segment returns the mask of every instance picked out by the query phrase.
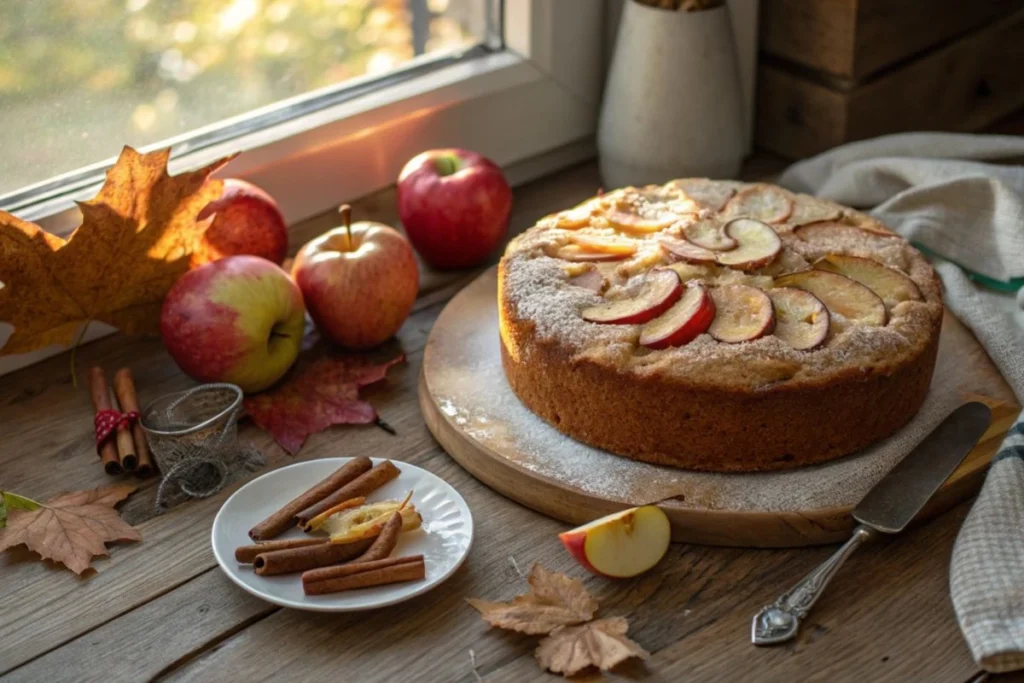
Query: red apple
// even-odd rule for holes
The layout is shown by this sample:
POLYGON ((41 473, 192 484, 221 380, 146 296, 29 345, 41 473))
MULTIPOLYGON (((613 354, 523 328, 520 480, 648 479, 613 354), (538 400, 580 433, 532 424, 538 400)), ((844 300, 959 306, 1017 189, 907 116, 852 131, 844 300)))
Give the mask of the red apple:
POLYGON ((301 290, 312 319, 325 337, 336 344, 355 349, 363 349, 376 346, 394 335, 408 316, 418 293, 419 276, 415 256, 407 239, 393 228, 374 222, 349 223, 349 207, 342 206, 343 226, 333 229, 306 244, 297 254, 291 273, 301 290))
POLYGON ((172 286, 163 303, 160 320, 161 335, 168 352, 183 371, 201 382, 228 382, 236 384, 247 392, 257 392, 274 384, 290 367, 298 355, 304 331, 304 309, 302 296, 297 286, 280 267, 262 258, 245 255, 224 258, 188 271, 172 286))
POLYGON ((413 245, 427 263, 439 269, 467 268, 478 265, 490 255, 506 235, 512 197, 510 188, 500 168, 480 154, 460 149, 439 149, 421 153, 408 162, 402 170, 397 183, 399 216, 413 245))
POLYGON ((667 552, 671 538, 671 530, 668 518, 661 509, 652 504, 615 513, 559 535, 560 540, 568 551, 583 567, 596 574, 607 577, 624 578, 636 576, 654 567, 667 552))
POLYGON ((204 234, 203 240, 192 256, 193 267, 228 256, 244 254, 259 256, 280 265, 287 255, 288 237, 287 225, 275 200, 259 187, 245 181, 236 179, 226 179, 222 182, 224 187, 221 197, 211 202, 198 214, 197 219, 201 221, 213 215, 212 221, 204 234))

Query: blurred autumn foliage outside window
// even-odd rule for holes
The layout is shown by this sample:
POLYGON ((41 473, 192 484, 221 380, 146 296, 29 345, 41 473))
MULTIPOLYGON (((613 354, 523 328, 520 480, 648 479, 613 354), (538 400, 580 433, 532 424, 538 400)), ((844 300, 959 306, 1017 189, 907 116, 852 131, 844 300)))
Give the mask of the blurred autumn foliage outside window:
POLYGON ((0 0, 0 196, 117 155, 123 144, 139 147, 195 130, 254 109, 364 75, 385 74, 418 55, 465 49, 481 42, 486 31, 485 0, 0 0))

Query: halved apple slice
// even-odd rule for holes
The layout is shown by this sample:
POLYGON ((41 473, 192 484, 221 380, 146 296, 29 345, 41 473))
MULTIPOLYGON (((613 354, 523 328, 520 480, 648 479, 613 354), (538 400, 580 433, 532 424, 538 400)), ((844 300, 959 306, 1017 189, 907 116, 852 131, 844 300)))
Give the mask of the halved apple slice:
POLYGON ((676 303, 659 317, 649 322, 642 328, 639 343, 651 349, 662 349, 686 344, 707 330, 715 315, 715 305, 706 288, 700 282, 690 282, 686 286, 682 296, 676 303))
POLYGON ((698 246, 713 251, 727 251, 737 248, 737 242, 726 234, 719 223, 713 220, 700 220, 686 226, 683 230, 686 239, 698 246))
POLYGON ((900 302, 911 300, 920 301, 922 296, 919 288, 910 278, 898 271, 866 258, 837 254, 830 254, 814 263, 814 268, 843 275, 868 287, 881 297, 886 306, 890 309, 900 302))
POLYGON ((735 284, 711 288, 710 293, 715 304, 716 314, 707 332, 718 341, 729 343, 736 343, 754 340, 771 333, 775 323, 774 313, 771 299, 760 289, 744 285, 735 284))
POLYGON ((769 264, 776 258, 782 248, 782 242, 775 230, 761 221, 747 218, 740 218, 730 221, 725 227, 725 234, 734 240, 738 245, 736 249, 717 254, 717 263, 736 269, 746 271, 754 270, 769 264))
POLYGON ((810 350, 816 348, 826 339, 829 329, 829 314, 824 304, 816 297, 806 290, 789 287, 778 287, 770 290, 766 293, 771 299, 775 314, 775 326, 773 334, 784 341, 796 350, 810 350))
POLYGON ((786 221, 793 209, 793 202, 789 195, 780 189, 769 185, 756 185, 744 189, 737 193, 728 203, 725 208, 725 212, 728 217, 747 217, 769 223, 780 223, 786 221))
POLYGON ((775 279, 776 285, 782 287, 794 286, 808 291, 817 297, 830 312, 837 313, 852 321, 870 325, 881 326, 886 324, 886 308, 884 302, 871 289, 845 276, 821 270, 814 269, 785 275, 775 279))
POLYGON ((654 567, 666 555, 671 539, 671 528, 668 518, 661 509, 652 504, 615 513, 558 535, 561 541, 572 557, 588 570, 600 576, 619 578, 634 577, 654 567))
POLYGON ((668 237, 662 237, 659 241, 662 248, 676 261, 684 261, 689 263, 704 264, 717 262, 715 254, 711 251, 684 240, 676 239, 668 237))
POLYGON ((586 321, 603 324, 641 324, 654 319, 670 308, 683 294, 683 285, 676 272, 668 269, 651 270, 646 276, 642 290, 635 298, 611 301, 584 309, 581 314, 586 321))

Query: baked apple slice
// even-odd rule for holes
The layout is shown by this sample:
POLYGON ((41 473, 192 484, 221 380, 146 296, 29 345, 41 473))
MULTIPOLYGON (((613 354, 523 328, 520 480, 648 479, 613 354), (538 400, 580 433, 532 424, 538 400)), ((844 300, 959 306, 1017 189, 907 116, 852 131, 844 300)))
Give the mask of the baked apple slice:
POLYGON ((843 275, 873 290, 883 301, 889 309, 901 302, 910 300, 919 301, 923 298, 919 288, 909 277, 898 271, 867 258, 837 254, 831 254, 814 263, 814 268, 843 275))
POLYGON ((570 236, 570 244, 564 245, 557 249, 555 256, 565 260, 577 262, 606 261, 620 260, 633 255, 636 251, 636 243, 632 240, 603 235, 594 235, 582 233, 575 233, 570 236))
POLYGON ((838 205, 813 198, 803 196, 795 198, 793 210, 785 222, 798 226, 818 222, 832 222, 839 221, 843 215, 842 208, 838 205))
POLYGON ((574 244, 569 244, 558 248, 553 255, 557 258, 572 262, 578 262, 582 263, 591 262, 618 261, 627 258, 630 254, 620 253, 607 253, 588 251, 574 244))
POLYGON ((724 233, 738 244, 735 249, 717 254, 716 259, 719 264, 743 271, 754 270, 769 264, 775 259, 782 249, 782 242, 775 230, 762 221, 746 218, 739 218, 731 221, 725 226, 724 233))
POLYGON ((676 215, 668 214, 661 214, 655 217, 646 217, 628 211, 614 210, 606 215, 607 220, 616 228, 623 231, 638 234, 647 234, 661 231, 670 226, 680 218, 676 215))
POLYGON ((716 262, 716 256, 712 251, 696 245, 688 241, 666 237, 662 237, 659 241, 662 248, 676 261, 684 261, 688 263, 703 264, 710 264, 716 262))
POLYGON ((820 243, 832 243, 854 246, 858 244, 864 244, 873 239, 899 239, 898 235, 832 221, 808 223, 797 227, 794 232, 801 240, 820 243))
POLYGON ((604 275, 599 271, 591 267, 591 269, 569 278, 568 283, 573 286, 579 287, 590 290, 596 293, 602 293, 606 282, 604 275))
POLYGON ((646 276, 641 292, 634 298, 607 302, 584 309, 581 314, 584 319, 590 322, 605 324, 641 324, 652 320, 663 313, 679 300, 682 295, 684 287, 676 272, 668 269, 658 269, 650 271, 646 276))
POLYGON ((746 217, 773 224, 782 223, 790 216, 794 205, 789 195, 782 190, 773 186, 763 185, 756 185, 740 191, 729 201, 725 208, 726 215, 730 217, 746 217))
POLYGON ((830 312, 839 314, 851 321, 870 325, 881 326, 885 325, 887 318, 885 304, 877 294, 867 287, 845 276, 822 270, 815 269, 788 274, 775 279, 775 284, 780 287, 796 287, 808 291, 818 298, 830 312))
POLYGON ((829 327, 829 314, 824 304, 816 297, 806 290, 789 287, 777 287, 766 292, 772 302, 775 315, 775 325, 773 334, 797 350, 811 350, 822 344, 828 335, 829 327))
POLYGON ((554 214, 553 217, 554 226, 561 229, 565 229, 574 230, 589 226, 598 201, 591 199, 571 209, 554 214))
POLYGON ((699 206, 716 212, 721 211, 726 204, 736 193, 736 189, 725 183, 712 181, 708 179, 698 178, 691 178, 672 181, 669 185, 679 189, 690 199, 699 206))
POLYGON ((700 220, 686 226, 683 231, 687 240, 700 247, 713 251, 727 251, 737 248, 736 240, 726 235, 719 223, 713 220, 700 220))
POLYGON ((715 316, 715 305, 707 290, 701 283, 693 282, 687 284, 681 298, 662 315, 649 322, 642 328, 639 343, 651 349, 662 349, 686 344, 707 330, 715 316))
POLYGON ((717 310, 708 331, 716 340, 727 343, 736 343, 754 340, 771 333, 775 323, 775 318, 771 299, 762 290, 746 285, 735 284, 712 288, 709 292, 717 310))

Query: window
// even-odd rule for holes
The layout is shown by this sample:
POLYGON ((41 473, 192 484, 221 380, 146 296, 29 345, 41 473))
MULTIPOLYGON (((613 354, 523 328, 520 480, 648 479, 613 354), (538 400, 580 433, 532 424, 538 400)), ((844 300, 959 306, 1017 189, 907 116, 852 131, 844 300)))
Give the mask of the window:
POLYGON ((124 143, 140 148, 202 132, 201 144, 292 112, 375 79, 458 55, 495 38, 497 30, 490 0, 84 0, 37 0, 0 3, 0 97, 4 123, 0 130, 0 206, 19 203, 58 176, 64 184, 77 172, 114 157, 124 143))

